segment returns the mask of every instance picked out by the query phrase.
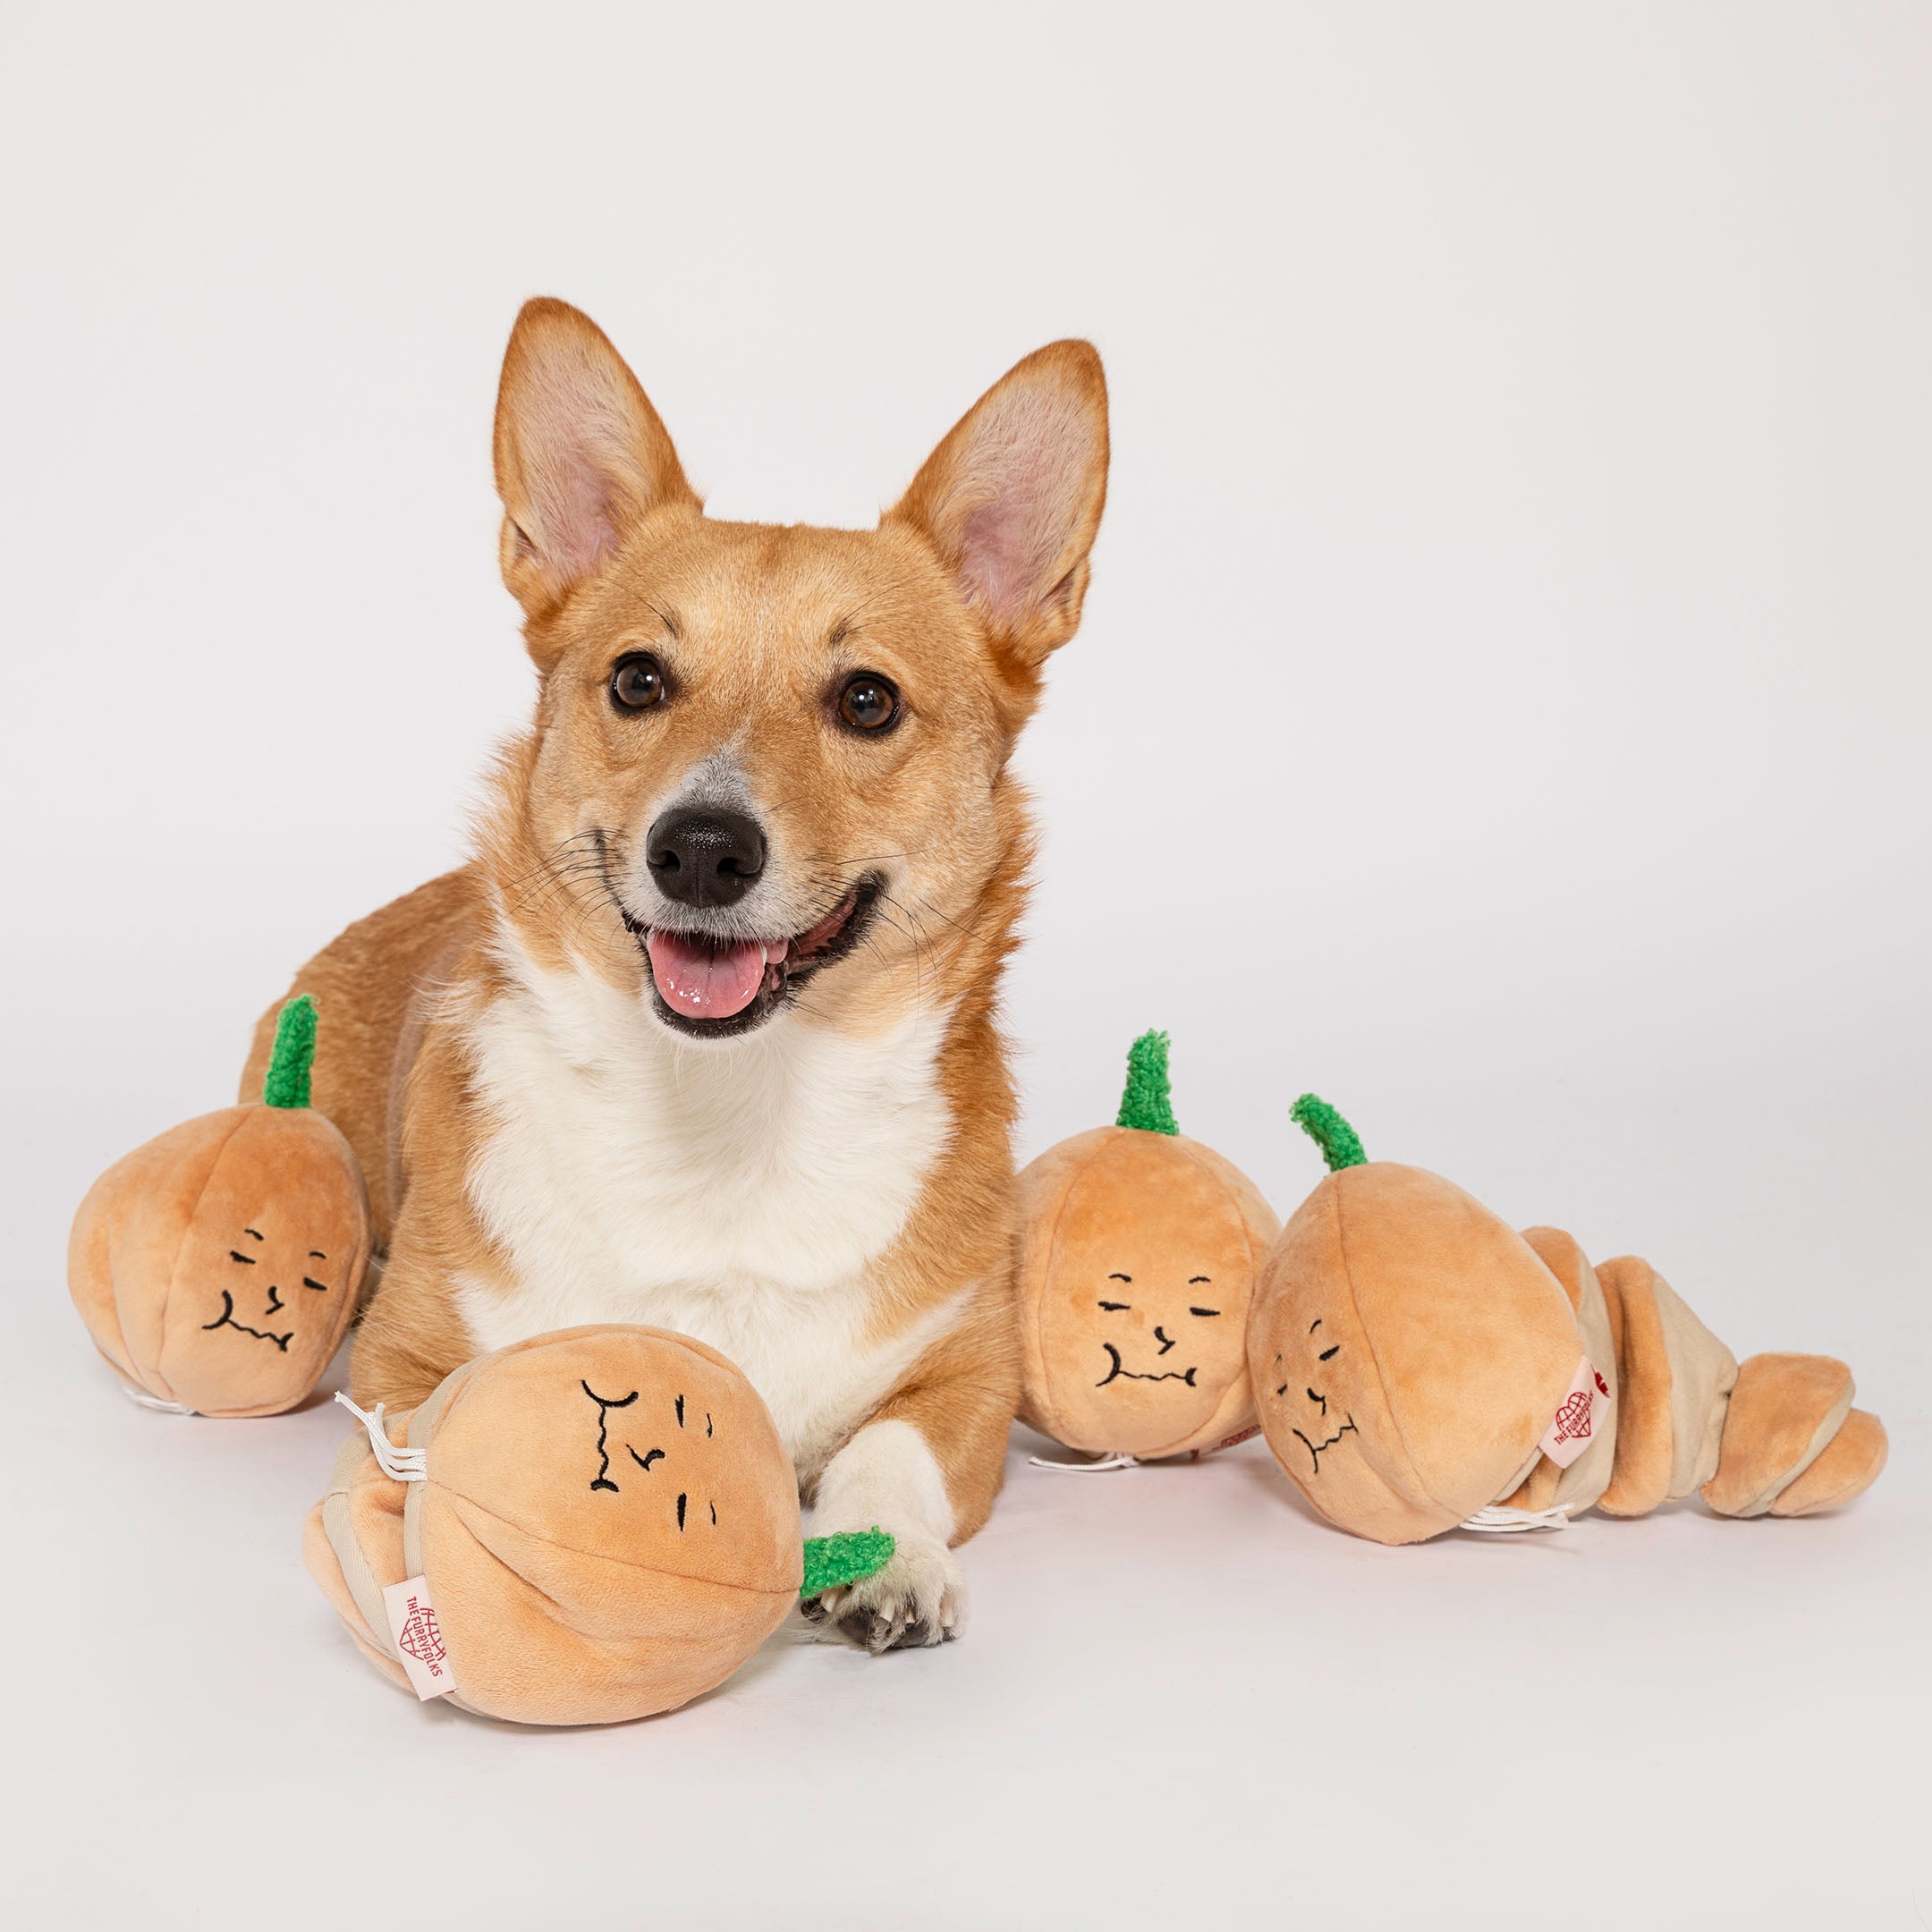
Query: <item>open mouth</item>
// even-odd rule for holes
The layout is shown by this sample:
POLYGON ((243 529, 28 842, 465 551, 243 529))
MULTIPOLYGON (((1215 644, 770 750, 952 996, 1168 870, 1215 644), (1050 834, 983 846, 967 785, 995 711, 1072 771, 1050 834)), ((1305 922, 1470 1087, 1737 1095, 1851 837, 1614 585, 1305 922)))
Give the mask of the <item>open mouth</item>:
POLYGON ((658 1014, 676 1030, 697 1037, 714 1038, 745 1033, 764 1021, 815 973, 852 951, 868 925, 883 884, 878 875, 869 875, 860 881, 831 911, 806 931, 781 939, 725 940, 707 934, 635 928, 648 958, 658 1014))

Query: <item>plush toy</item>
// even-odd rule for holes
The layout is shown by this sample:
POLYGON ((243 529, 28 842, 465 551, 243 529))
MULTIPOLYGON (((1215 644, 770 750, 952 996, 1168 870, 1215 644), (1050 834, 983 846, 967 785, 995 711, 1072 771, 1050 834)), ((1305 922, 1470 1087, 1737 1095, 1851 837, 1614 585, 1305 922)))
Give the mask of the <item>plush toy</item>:
POLYGON ((1016 1289, 1022 1366, 1022 1419, 1063 1444, 1116 1462, 1168 1457, 1219 1446, 1251 1427, 1253 1405, 1243 1347, 1249 1298, 1258 1266, 1280 1230, 1277 1219, 1251 1182, 1217 1153, 1179 1134, 1169 1098, 1168 1036, 1150 1031, 1133 1043, 1118 1123, 1077 1135, 1046 1151, 1020 1174, 1016 1289))
POLYGON ((489 1716, 555 1726, 618 1722, 674 1708, 722 1682, 761 1645, 804 1587, 814 1594, 868 1576, 893 1555, 893 1538, 876 1529, 802 1546, 795 1474, 768 1411, 747 1379, 723 1355, 688 1337, 642 1326, 589 1326, 540 1336, 482 1357, 450 1375, 410 1417, 385 1421, 378 1407, 343 1446, 327 1493, 309 1516, 303 1542, 306 1563, 363 1653, 398 1684, 489 1716))
POLYGON ((1588 1507, 1631 1517, 1697 1489, 1712 1510, 1729 1516, 1805 1515, 1850 1501, 1874 1481, 1886 1460, 1886 1434, 1876 1417, 1853 1408, 1850 1369, 1830 1358, 1783 1353, 1737 1361, 1647 1262, 1626 1257, 1594 1268, 1572 1236, 1551 1227, 1516 1233, 1469 1195, 1431 1173, 1367 1158, 1346 1121, 1312 1096, 1303 1096, 1292 1114, 1318 1141, 1332 1171, 1292 1216, 1260 1273, 1247 1338, 1263 1430, 1276 1458, 1322 1515, 1346 1530, 1388 1545, 1418 1541, 1458 1526, 1487 1530, 1549 1527, 1588 1507))
POLYGON ((148 1405, 226 1418, 284 1411, 307 1397, 332 1358, 357 1308, 371 1251, 370 1214, 355 1153, 334 1123, 308 1106, 317 1025, 314 1003, 301 996, 283 1007, 261 1099, 204 1115, 162 1134, 124 1157, 96 1181, 77 1212, 69 1243, 71 1294, 100 1352, 148 1405))

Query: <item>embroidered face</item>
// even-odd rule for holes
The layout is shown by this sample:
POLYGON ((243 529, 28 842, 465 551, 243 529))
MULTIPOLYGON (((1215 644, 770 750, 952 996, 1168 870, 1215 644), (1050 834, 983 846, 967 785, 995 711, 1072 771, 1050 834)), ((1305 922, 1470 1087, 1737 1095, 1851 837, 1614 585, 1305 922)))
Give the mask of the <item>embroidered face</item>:
POLYGON ((161 1363, 172 1384, 204 1392, 248 1390, 250 1405, 298 1401, 325 1368, 353 1309, 368 1254, 367 1209, 359 1175, 343 1158, 336 1131, 313 1113, 254 1106, 225 1144, 198 1195, 181 1243, 161 1363))
POLYGON ((1578 1355, 1577 1327, 1562 1290, 1529 1246, 1497 1216, 1437 1175, 1378 1161, 1332 1172, 1295 1213, 1261 1268, 1247 1340, 1259 1419, 1275 1459, 1320 1513, 1343 1529, 1387 1543, 1412 1542, 1452 1528, 1507 1491, 1554 1411, 1578 1355))
POLYGON ((1281 1426, 1307 1451, 1309 1480, 1321 1476, 1324 1455, 1343 1446, 1347 1436, 1360 1433, 1349 1399, 1352 1393, 1352 1364, 1341 1361, 1344 1345, 1323 1317, 1316 1317, 1309 1324, 1303 1347, 1290 1360, 1293 1343, 1275 1352, 1272 1362, 1272 1385, 1265 1385, 1261 1399, 1284 1418, 1281 1426))
POLYGON ((1238 1425, 1247 1408, 1244 1333, 1254 1267, 1274 1230, 1265 1206, 1226 1164, 1177 1135, 1100 1129, 1046 1225, 1030 1231, 1037 1250, 1021 1272, 1037 1301, 1021 1317, 1035 1324, 1029 1347, 1031 1408, 1058 1439, 1078 1448, 1142 1454, 1174 1453, 1238 1425))
MULTIPOLYGON (((207 1276, 218 1292, 220 1307, 214 1319, 201 1326, 205 1334, 225 1329, 286 1354, 309 1309, 306 1296, 342 1294, 342 1286, 318 1276, 340 1272, 343 1264, 320 1249, 302 1249, 303 1235, 288 1228, 275 1229, 277 1214, 268 1207, 255 1218, 270 1224, 270 1233, 250 1224, 241 1228, 222 1255, 208 1263, 207 1276)), ((197 1231, 219 1241, 219 1229, 197 1231)))
POLYGON ((1377 1357, 1362 1328, 1345 1272, 1331 1267, 1325 1250, 1319 1266, 1309 1266, 1305 1239, 1309 1225, 1297 1216, 1263 1266, 1250 1323, 1250 1354, 1255 1381, 1258 1418, 1276 1460, 1322 1513, 1344 1527, 1378 1519, 1393 1501, 1382 1463, 1392 1436, 1377 1357))
POLYGON ((729 1452, 718 1440, 716 1416, 678 1386, 667 1398, 662 1387, 634 1388, 621 1395, 600 1393, 581 1378, 579 1385, 597 1411, 597 1466, 589 1486, 592 1492, 614 1497, 627 1496, 647 1515, 674 1521, 678 1538, 720 1529, 715 1477, 716 1455, 729 1452))
POLYGON ((595 1561, 735 1588, 767 1588, 774 1574, 796 1563, 800 1530, 795 1472, 765 1407, 746 1378, 730 1362, 691 1339, 651 1328, 614 1326, 564 1331, 503 1352, 497 1367, 453 1411, 453 1421, 488 1458, 502 1512, 530 1534, 595 1561))

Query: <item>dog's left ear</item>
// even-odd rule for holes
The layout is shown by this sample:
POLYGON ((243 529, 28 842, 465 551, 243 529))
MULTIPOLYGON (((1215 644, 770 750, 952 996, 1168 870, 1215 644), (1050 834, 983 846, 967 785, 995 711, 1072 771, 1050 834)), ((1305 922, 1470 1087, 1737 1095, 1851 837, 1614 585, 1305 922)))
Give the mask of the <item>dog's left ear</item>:
POLYGON ((1028 666, 1037 666, 1076 630, 1089 576, 1089 556, 1104 507, 1108 459, 1106 390, 1100 358, 1090 343, 1069 339, 1047 345, 1021 361, 979 401, 937 447, 885 521, 910 524, 928 537, 998 640, 1028 666))

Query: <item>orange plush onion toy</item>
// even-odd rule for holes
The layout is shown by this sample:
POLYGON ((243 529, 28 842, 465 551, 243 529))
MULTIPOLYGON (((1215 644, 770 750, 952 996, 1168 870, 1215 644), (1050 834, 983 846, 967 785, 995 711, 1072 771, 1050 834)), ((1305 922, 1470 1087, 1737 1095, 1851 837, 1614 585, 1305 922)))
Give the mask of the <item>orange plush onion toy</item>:
POLYGON ((304 1560, 363 1654, 398 1685, 486 1716, 532 1724, 576 1725, 624 1721, 674 1708, 723 1682, 760 1646, 798 1597, 859 1580, 891 1557, 892 1538, 877 1530, 802 1543, 794 1470, 767 1410, 746 1377, 722 1355, 693 1339, 643 1326, 600 1325, 562 1331, 511 1345, 454 1370, 411 1415, 386 1421, 379 1407, 349 1439, 304 1534, 304 1560))
POLYGON ((1349 1123, 1315 1096, 1303 1096, 1292 1114, 1319 1143, 1331 1171, 1291 1219, 1262 1269, 1249 1320, 1248 1346, 1262 1428, 1275 1458, 1320 1513, 1342 1529, 1384 1544, 1412 1543, 1459 1527, 1495 1531, 1555 1526, 1585 1509, 1632 1517, 1695 1492, 1724 1516, 1803 1516, 1852 1501, 1874 1481, 1886 1461, 1886 1435, 1877 1417, 1852 1407, 1852 1375, 1843 1362, 1813 1354, 1758 1354, 1741 1365, 1648 1263, 1629 1256, 1594 1267, 1572 1237, 1553 1227, 1516 1232, 1472 1198, 1435 1174, 1367 1158, 1349 1123))
POLYGON ((1151 1031, 1134 1042, 1118 1123, 1074 1136, 1045 1152, 1020 1174, 1016 1290, 1022 1369, 1021 1419, 1069 1447, 1114 1462, 1171 1457, 1218 1447, 1252 1429, 1253 1405, 1243 1344, 1250 1288, 1280 1224, 1257 1188, 1224 1157, 1179 1133, 1170 1101, 1167 1035, 1151 1031))
POLYGON ((371 1250, 371 1219, 361 1169, 344 1135, 308 1103, 318 1021, 313 1001, 302 995, 282 1008, 262 1098, 195 1118, 148 1141, 101 1174, 80 1204, 69 1238, 70 1292, 101 1354, 147 1405, 217 1417, 256 1417, 289 1410, 309 1395, 335 1353, 358 1307, 371 1250))

